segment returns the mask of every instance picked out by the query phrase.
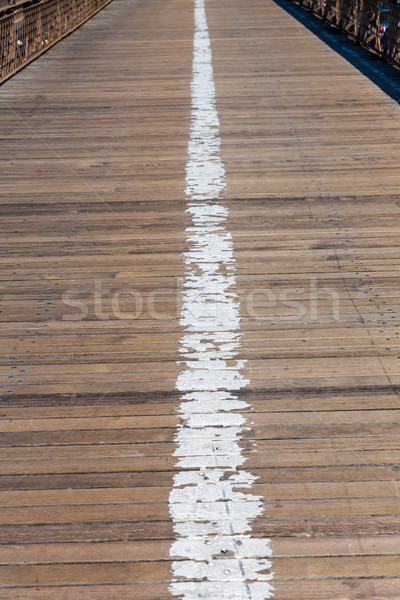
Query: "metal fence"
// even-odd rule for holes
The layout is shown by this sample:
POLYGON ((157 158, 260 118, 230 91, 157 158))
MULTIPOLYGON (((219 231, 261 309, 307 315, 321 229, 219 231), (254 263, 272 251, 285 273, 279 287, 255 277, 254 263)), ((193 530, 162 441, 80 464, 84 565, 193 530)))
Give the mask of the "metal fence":
POLYGON ((112 0, 33 0, 0 10, 0 38, 1 50, 0 73, 0 83, 6 79, 45 51, 55 43, 78 27, 112 0))
POLYGON ((400 0, 295 0, 296 3, 310 10, 326 21, 344 31, 361 44, 371 49, 400 66, 400 0))

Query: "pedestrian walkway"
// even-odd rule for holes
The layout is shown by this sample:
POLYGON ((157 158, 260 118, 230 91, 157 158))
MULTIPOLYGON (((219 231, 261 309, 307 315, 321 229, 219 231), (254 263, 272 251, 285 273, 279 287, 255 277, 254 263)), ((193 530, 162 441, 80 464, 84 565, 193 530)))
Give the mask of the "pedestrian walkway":
MULTIPOLYGON (((398 102, 313 31, 303 23, 290 0, 114 0, 108 7, 1 87, 1 278, 0 555, 0 594, 3 600, 151 600, 208 598, 212 600, 383 600, 400 598, 400 445, 399 162, 400 108, 398 102)), ((379 73, 380 63, 366 54, 363 60, 379 73)), ((392 88, 399 84, 400 76, 394 68, 392 88)))

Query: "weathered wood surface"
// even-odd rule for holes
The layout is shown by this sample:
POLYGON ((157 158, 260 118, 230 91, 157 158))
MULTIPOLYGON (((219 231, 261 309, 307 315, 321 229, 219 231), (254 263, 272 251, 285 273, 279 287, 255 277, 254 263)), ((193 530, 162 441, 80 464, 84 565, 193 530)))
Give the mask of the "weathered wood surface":
MULTIPOLYGON (((0 587, 4 600, 51 600, 167 599, 170 574, 169 548, 173 535, 167 506, 175 467, 173 436, 180 419, 175 381, 179 370, 179 314, 186 245, 185 169, 190 121, 190 90, 193 32, 193 0, 115 0, 105 11, 2 87, 1 258, 2 403, 0 425, 0 587), (138 318, 118 319, 112 311, 112 294, 129 289, 144 301, 138 318), (76 321, 80 309, 63 303, 64 292, 88 304, 88 316, 76 321), (104 291, 101 312, 94 299, 100 287, 104 291)), ((224 164, 227 170, 229 229, 233 235, 242 313, 244 373, 252 383, 240 393, 253 407, 243 445, 248 460, 245 466, 259 477, 254 490, 264 498, 264 515, 253 524, 254 536, 272 536, 276 595, 279 600, 395 599, 399 597, 400 555, 399 475, 400 471, 399 210, 400 107, 271 0, 207 0, 224 164)), ((124 307, 121 295, 120 311, 136 311, 131 299, 124 307)))

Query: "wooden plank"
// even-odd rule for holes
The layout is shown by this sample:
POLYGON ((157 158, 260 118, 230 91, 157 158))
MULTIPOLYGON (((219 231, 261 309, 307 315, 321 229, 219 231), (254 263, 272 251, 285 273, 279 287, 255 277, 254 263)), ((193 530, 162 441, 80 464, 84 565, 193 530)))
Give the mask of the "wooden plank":
MULTIPOLYGON (((133 583, 154 582, 154 572, 157 572, 157 582, 169 581, 169 561, 157 562, 136 561, 132 562, 125 561, 112 563, 88 563, 76 565, 65 564, 45 565, 20 565, 0 567, 0 579, 5 587, 17 579, 20 587, 25 586, 33 587, 39 585, 44 581, 51 585, 63 584, 74 585, 81 583, 83 578, 88 583, 100 582, 104 584, 115 583, 125 584, 133 583)), ((358 577, 397 576, 399 555, 394 556, 364 556, 362 561, 348 557, 344 560, 333 557, 326 558, 322 557, 318 558, 314 557, 312 561, 302 558, 276 558, 274 562, 278 581, 284 574, 286 579, 302 577, 302 579, 317 578, 322 576, 336 578, 340 574, 344 577, 358 577)))
MULTIPOLYGON (((2 185, 0 191, 1 292, 0 411, 0 596, 6 600, 52 600, 171 599, 170 545, 176 539, 167 504, 177 466, 175 435, 183 423, 175 381, 182 368, 180 316, 190 221, 184 189, 190 124, 193 33, 193 0, 118 0, 69 38, 2 87, 2 185), (62 295, 84 302, 85 317, 78 317, 80 305, 68 305, 62 295)), ((233 239, 241 334, 237 359, 247 361, 241 372, 251 382, 236 395, 249 405, 239 412, 247 420, 240 444, 246 469, 257 477, 251 492, 260 497, 264 512, 250 524, 254 538, 272 538, 275 597, 280 600, 396 600, 399 595, 399 393, 400 389, 399 266, 399 106, 356 69, 271 0, 206 0, 227 189, 224 202, 229 210, 226 227, 233 239)))

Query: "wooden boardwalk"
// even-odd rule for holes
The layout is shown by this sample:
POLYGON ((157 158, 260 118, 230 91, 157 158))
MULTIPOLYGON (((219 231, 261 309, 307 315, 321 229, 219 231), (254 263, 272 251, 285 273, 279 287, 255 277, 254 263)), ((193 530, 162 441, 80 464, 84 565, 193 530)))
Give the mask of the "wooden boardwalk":
MULTIPOLYGON (((193 0, 115 0, 108 8, 3 86, 1 90, 1 360, 0 595, 3 600, 171 600, 171 545, 176 537, 169 505, 177 465, 175 433, 183 425, 177 379, 182 371, 182 298, 187 274, 188 230, 192 224, 185 194, 192 100, 191 95, 194 24, 193 0)), ((251 524, 253 538, 271 538, 274 597, 278 600, 400 599, 400 340, 399 286, 400 216, 400 106, 272 0, 206 0, 223 162, 226 170, 226 230, 231 234, 236 268, 235 292, 240 306, 242 376, 250 382, 235 394, 249 406, 239 412, 248 420, 241 441, 246 470, 257 477, 251 491, 262 498, 263 511, 251 524)))

